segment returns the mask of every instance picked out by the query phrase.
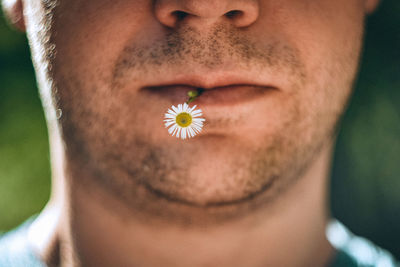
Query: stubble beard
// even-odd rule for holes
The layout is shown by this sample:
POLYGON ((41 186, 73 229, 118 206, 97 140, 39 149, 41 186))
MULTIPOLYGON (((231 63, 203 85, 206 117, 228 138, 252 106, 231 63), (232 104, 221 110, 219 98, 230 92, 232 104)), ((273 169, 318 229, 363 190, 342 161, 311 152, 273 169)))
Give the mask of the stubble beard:
MULTIPOLYGON (((295 48, 277 43, 270 51, 276 51, 261 57, 264 61, 255 60, 254 64, 273 67, 286 68, 292 74, 295 99, 286 119, 274 136, 265 136, 257 147, 249 147, 244 143, 237 142, 238 147, 242 146, 241 154, 227 159, 226 163, 218 178, 223 185, 206 198, 201 198, 203 192, 211 192, 205 184, 199 185, 197 181, 202 180, 201 173, 191 173, 191 167, 182 168, 182 166, 194 166, 199 162, 196 158, 198 154, 196 145, 186 145, 184 150, 164 144, 154 144, 138 133, 128 138, 131 128, 116 129, 114 119, 119 113, 111 107, 109 117, 98 114, 97 105, 91 105, 85 102, 85 98, 68 100, 66 96, 59 97, 58 104, 64 114, 60 121, 62 132, 66 145, 66 154, 68 174, 71 178, 71 184, 91 191, 92 186, 99 187, 129 208, 136 219, 161 221, 184 225, 200 225, 220 223, 243 217, 271 203, 296 183, 320 152, 325 144, 333 142, 339 118, 349 95, 344 94, 337 99, 335 106, 318 114, 305 105, 301 91, 316 86, 304 71, 303 65, 295 48), (92 129, 87 129, 87 125, 98 125, 92 129)), ((182 62, 199 51, 195 49, 182 58, 178 49, 169 51, 165 54, 156 51, 166 51, 157 46, 152 49, 132 50, 127 46, 130 52, 123 51, 115 65, 111 86, 123 84, 126 73, 135 72, 137 61, 149 68, 172 58, 177 62, 182 62), (153 52, 151 59, 146 60, 146 53, 153 52), (123 60, 132 63, 121 68, 123 60)), ((260 59, 260 54, 247 54, 240 48, 241 42, 234 43, 228 42, 232 46, 227 51, 242 51, 236 56, 250 65, 255 55, 260 59)), ((198 41, 195 32, 184 39, 175 38, 177 47, 198 41)), ((203 58, 215 58, 215 51, 202 57, 203 63, 214 69, 215 62, 203 58)), ((222 57, 226 48, 216 34, 212 40, 222 45, 215 47, 222 57)), ((338 85, 333 85, 326 81, 324 90, 333 91, 338 85)), ((64 80, 60 84, 67 92, 73 89, 66 89, 70 83, 64 80)), ((342 86, 349 87, 353 78, 349 77, 342 86)), ((76 82, 74 86, 76 91, 80 83, 76 82)), ((261 49, 253 49, 261 53, 261 49)), ((64 79, 54 79, 60 81, 64 79)))

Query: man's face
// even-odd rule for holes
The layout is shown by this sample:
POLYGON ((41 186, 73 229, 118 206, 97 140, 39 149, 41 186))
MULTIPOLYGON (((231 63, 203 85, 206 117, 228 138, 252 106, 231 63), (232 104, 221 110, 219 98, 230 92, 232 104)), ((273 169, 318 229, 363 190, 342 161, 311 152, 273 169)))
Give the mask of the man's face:
POLYGON ((141 211, 171 217, 178 216, 178 207, 185 211, 206 210, 222 217, 247 211, 261 198, 264 202, 277 192, 292 185, 319 152, 323 145, 333 141, 336 124, 349 96, 356 70, 362 38, 365 2, 361 0, 273 0, 225 1, 75 0, 61 0, 54 6, 49 2, 36 0, 25 3, 27 10, 40 10, 27 19, 28 33, 44 97, 47 93, 45 74, 52 81, 51 88, 58 109, 63 113, 59 120, 71 168, 71 179, 77 179, 77 168, 91 175, 90 181, 107 187, 127 203, 141 211), (205 120, 203 131, 192 139, 183 140, 170 136, 163 123, 164 114, 170 107, 187 101, 186 93, 197 86, 208 89, 193 103, 202 109, 205 120), (226 89, 218 88, 228 85, 235 87, 226 89), (52 27, 36 27, 41 23, 52 27))

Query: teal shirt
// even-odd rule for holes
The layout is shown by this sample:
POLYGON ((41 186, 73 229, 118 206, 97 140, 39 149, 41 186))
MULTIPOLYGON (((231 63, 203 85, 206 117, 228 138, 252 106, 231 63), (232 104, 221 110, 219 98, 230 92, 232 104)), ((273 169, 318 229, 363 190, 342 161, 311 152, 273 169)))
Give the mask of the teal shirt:
MULTIPOLYGON (((328 226, 326 231, 327 237, 331 244, 337 249, 337 253, 329 267, 370 267, 374 266, 381 267, 393 267, 400 266, 388 252, 376 246, 366 239, 353 235, 344 225, 334 219, 328 226)), ((31 218, 17 228, 5 234, 0 237, 0 267, 46 267, 46 265, 34 254, 27 241, 28 229, 34 218, 31 218)))
POLYGON ((398 267, 400 265, 389 252, 376 246, 370 241, 364 238, 356 236, 352 233, 342 224, 336 220, 332 220, 326 230, 326 235, 329 241, 332 245, 337 250, 337 254, 330 267, 350 267, 354 266, 361 267, 371 267, 375 266, 380 267, 398 267))
POLYGON ((1 236, 0 237, 0 267, 47 267, 44 263, 39 260, 33 252, 28 242, 28 230, 30 225, 34 219, 34 216, 24 223, 17 228, 1 236))

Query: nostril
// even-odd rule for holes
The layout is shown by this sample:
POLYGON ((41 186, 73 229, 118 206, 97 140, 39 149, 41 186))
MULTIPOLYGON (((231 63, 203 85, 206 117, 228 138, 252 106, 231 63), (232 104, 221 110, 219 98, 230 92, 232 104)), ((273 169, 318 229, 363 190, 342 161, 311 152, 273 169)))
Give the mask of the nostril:
POLYGON ((226 17, 230 19, 234 19, 239 17, 243 15, 243 11, 237 10, 232 10, 226 13, 225 14, 226 17))
POLYGON ((173 12, 172 11, 172 15, 176 18, 177 22, 181 21, 186 18, 189 14, 188 13, 183 11, 178 10, 173 12))
POLYGON ((196 24, 205 26, 220 22, 229 23, 236 27, 247 27, 254 23, 257 20, 259 12, 259 1, 255 0, 202 0, 154 0, 154 10, 155 16, 161 24, 170 28, 176 28, 182 23, 193 25, 196 24))

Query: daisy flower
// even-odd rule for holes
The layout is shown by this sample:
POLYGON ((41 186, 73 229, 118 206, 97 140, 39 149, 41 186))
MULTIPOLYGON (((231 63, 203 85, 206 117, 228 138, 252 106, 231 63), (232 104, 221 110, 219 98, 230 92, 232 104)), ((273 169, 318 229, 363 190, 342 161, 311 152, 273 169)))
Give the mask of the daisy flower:
POLYGON ((184 139, 193 137, 201 131, 203 126, 204 118, 199 118, 202 114, 201 108, 196 110, 195 111, 196 105, 190 108, 188 104, 184 103, 185 104, 180 104, 176 107, 173 105, 165 114, 165 120, 164 118, 165 127, 167 128, 169 127, 168 131, 173 137, 176 133, 176 137, 179 138, 184 139))

